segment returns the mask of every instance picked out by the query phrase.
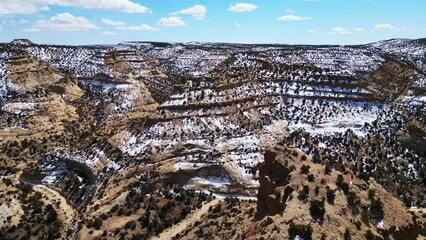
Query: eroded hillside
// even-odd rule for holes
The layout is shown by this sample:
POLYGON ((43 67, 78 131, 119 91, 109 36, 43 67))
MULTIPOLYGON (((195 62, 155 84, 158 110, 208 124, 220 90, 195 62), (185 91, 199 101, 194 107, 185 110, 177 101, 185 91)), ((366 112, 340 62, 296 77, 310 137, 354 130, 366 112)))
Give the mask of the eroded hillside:
POLYGON ((365 181, 355 177, 351 172, 341 173, 323 165, 313 163, 311 159, 298 149, 280 145, 276 145, 265 153, 265 160, 260 169, 260 183, 257 201, 234 198, 228 198, 212 207, 199 221, 191 225, 177 236, 178 239, 272 239, 346 239, 348 235, 352 239, 415 239, 419 232, 420 228, 402 202, 397 199, 372 179, 365 181))
MULTIPOLYGON (((357 209, 361 212, 369 203, 364 196, 369 187, 376 189, 377 197, 391 199, 389 205, 384 201, 385 219, 383 227, 379 228, 367 220, 360 228, 375 235, 396 234, 392 227, 410 222, 413 229, 420 229, 407 214, 392 222, 385 214, 395 205, 402 213, 415 206, 421 212, 425 207, 426 178, 425 159, 426 140, 425 103, 425 58, 426 48, 424 40, 392 40, 359 46, 314 46, 174 43, 129 42, 106 46, 63 46, 37 45, 25 40, 0 45, 0 174, 1 239, 36 238, 47 234, 52 238, 100 239, 131 238, 150 238, 184 219, 215 196, 219 197, 232 196, 256 198, 259 194, 257 220, 275 213, 285 212, 275 225, 286 233, 291 221, 305 225, 309 215, 300 219, 284 214, 290 205, 304 217, 308 206, 297 200, 297 193, 304 184, 312 190, 318 186, 318 194, 308 193, 308 199, 326 195, 326 186, 335 191, 334 176, 340 171, 352 191, 362 195, 357 209), (280 186, 293 189, 278 193, 286 199, 295 194, 295 199, 269 204, 274 210, 262 209, 261 194, 269 188, 259 188, 264 180, 261 166, 265 152, 278 143, 309 162, 314 173, 325 180, 306 181, 302 173, 291 186, 284 178, 280 186), (331 175, 320 173, 325 166, 330 169, 331 175)), ((328 213, 359 238, 351 222, 363 221, 357 213, 341 219, 337 217, 345 208, 347 192, 337 195, 338 205, 325 205, 328 213)), ((254 217, 253 203, 245 203, 237 208, 234 201, 228 204, 236 218, 242 212, 254 217)), ((241 229, 241 237, 262 234, 241 229)), ((275 230, 267 219, 266 232, 271 235, 275 230)), ((186 237, 203 236, 188 230, 186 237)), ((222 233, 223 227, 213 231, 235 236, 235 232, 222 233)), ((337 226, 325 225, 329 231, 337 226)), ((314 226, 314 234, 320 234, 314 226)))

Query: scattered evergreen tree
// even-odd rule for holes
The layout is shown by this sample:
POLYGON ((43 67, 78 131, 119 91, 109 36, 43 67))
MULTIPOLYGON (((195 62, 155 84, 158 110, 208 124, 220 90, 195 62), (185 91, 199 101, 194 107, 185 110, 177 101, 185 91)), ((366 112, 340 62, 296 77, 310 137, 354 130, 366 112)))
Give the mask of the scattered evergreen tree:
POLYGON ((330 204, 334 204, 335 196, 335 190, 327 189, 326 195, 327 197, 327 202, 330 204))
POLYGON ((353 207, 359 204, 359 200, 360 201, 358 197, 355 192, 351 191, 349 191, 347 195, 347 199, 348 203, 349 206, 353 207))
POLYGON ((288 234, 289 232, 290 239, 294 239, 297 235, 298 236, 305 240, 312 240, 312 236, 313 230, 311 226, 309 225, 302 225, 296 224, 292 222, 289 227, 288 234))
POLYGON ((310 206, 310 213, 314 219, 315 218, 323 219, 325 213, 325 209, 324 202, 323 200, 312 200, 310 206))
POLYGON ((349 229, 347 228, 346 228, 343 236, 344 240, 351 240, 351 233, 349 229))
POLYGON ((300 173, 303 174, 308 174, 309 172, 310 166, 308 165, 302 165, 300 169, 300 173))
POLYGON ((380 198, 376 199, 374 199, 370 201, 370 215, 372 219, 379 220, 383 219, 384 215, 383 204, 380 198))
POLYGON ((309 195, 309 187, 308 185, 304 185, 302 190, 299 193, 299 199, 303 201, 307 199, 309 195))
POLYGON ((344 181, 341 185, 341 188, 344 193, 347 194, 349 190, 349 184, 345 182, 344 181))
POLYGON ((336 182, 336 184, 340 189, 342 185, 342 184, 344 181, 343 175, 342 174, 338 174, 336 182))

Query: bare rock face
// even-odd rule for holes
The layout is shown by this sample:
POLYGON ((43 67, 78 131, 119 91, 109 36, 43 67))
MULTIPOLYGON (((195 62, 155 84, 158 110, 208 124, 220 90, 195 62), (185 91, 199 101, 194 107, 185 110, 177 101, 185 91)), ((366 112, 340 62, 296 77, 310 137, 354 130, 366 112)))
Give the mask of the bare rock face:
POLYGON ((411 223, 407 223, 409 224, 400 227, 396 227, 394 226, 389 229, 384 230, 380 232, 385 238, 383 239, 388 239, 391 235, 394 239, 398 240, 415 239, 419 236, 419 234, 421 226, 411 223))
POLYGON ((23 89, 28 90, 32 90, 37 87, 52 85, 57 83, 63 78, 64 74, 59 71, 48 64, 47 62, 41 61, 27 53, 23 53, 21 54, 17 54, 9 59, 6 65, 7 66, 8 74, 9 79, 23 89))
POLYGON ((402 62, 395 58, 388 58, 385 63, 381 65, 378 69, 366 77, 364 81, 369 84, 368 89, 373 92, 374 92, 376 97, 380 100, 393 100, 397 98, 402 94, 407 91, 410 86, 413 82, 417 73, 414 68, 402 62))
POLYGON ((258 192, 258 200, 256 218, 261 219, 265 216, 271 216, 276 214, 283 213, 286 206, 285 201, 289 195, 293 192, 293 188, 287 185, 290 179, 290 175, 291 171, 289 167, 287 167, 285 163, 277 159, 276 158, 277 154, 268 150, 264 155, 265 161, 260 168, 260 184, 258 192))

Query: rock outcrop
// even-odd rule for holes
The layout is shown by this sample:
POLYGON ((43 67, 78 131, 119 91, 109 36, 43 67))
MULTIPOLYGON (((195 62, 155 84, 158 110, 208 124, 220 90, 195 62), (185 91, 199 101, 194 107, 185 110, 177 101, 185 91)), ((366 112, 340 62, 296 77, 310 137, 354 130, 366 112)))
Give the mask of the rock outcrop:
POLYGON ((419 235, 420 230, 421 226, 411 223, 408 224, 400 227, 395 226, 388 229, 381 231, 379 231, 380 233, 383 237, 383 239, 388 239, 392 238, 396 240, 407 240, 416 239, 419 235))
POLYGON ((256 218, 260 219, 267 215, 269 216, 277 214, 282 213, 286 207, 285 202, 288 196, 292 193, 294 189, 290 186, 286 186, 290 180, 290 176, 291 170, 282 162, 276 159, 277 154, 268 150, 264 155, 265 161, 260 168, 260 184, 258 192, 258 200, 256 218))
MULTIPOLYGON (((332 170, 326 174, 323 165, 315 163, 301 151, 294 148, 277 146, 270 151, 265 151, 264 162, 260 167, 260 184, 258 192, 257 212, 254 219, 257 223, 258 232, 253 235, 262 236, 266 238, 287 239, 292 237, 276 233, 282 230, 285 234, 289 233, 290 223, 312 229, 312 239, 320 239, 324 233, 329 239, 341 239, 347 228, 351 233, 352 239, 364 239, 367 232, 373 234, 376 239, 393 239, 397 240, 410 239, 416 239, 419 234, 420 226, 414 222, 411 215, 404 204, 371 179, 367 182, 359 179, 350 174, 332 170), (321 200, 324 205, 324 215, 320 217, 313 215, 312 204, 321 200), (381 203, 383 213, 379 220, 373 217, 373 200, 381 203), (337 182, 340 174, 348 189, 344 190, 337 182), (329 197, 329 191, 333 192, 334 198, 330 202, 329 197)), ((246 232, 252 228, 247 227, 246 232)))

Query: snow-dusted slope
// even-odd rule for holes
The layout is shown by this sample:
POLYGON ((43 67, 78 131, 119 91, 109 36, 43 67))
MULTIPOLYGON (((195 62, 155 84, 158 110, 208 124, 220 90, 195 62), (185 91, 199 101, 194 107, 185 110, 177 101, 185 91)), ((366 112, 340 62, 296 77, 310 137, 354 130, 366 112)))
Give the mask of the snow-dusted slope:
MULTIPOLYGON (((187 187, 202 190, 208 189, 224 193, 242 193, 253 194, 257 186, 257 169, 265 150, 274 142, 283 142, 290 133, 295 140, 291 142, 311 155, 320 158, 325 155, 338 166, 343 160, 335 156, 344 154, 348 165, 354 167, 362 161, 360 169, 368 169, 372 166, 369 162, 381 162, 383 155, 369 156, 376 148, 372 147, 356 154, 354 150, 343 151, 347 143, 357 141, 365 142, 386 141, 411 134, 406 125, 411 123, 413 114, 417 125, 424 123, 425 82, 424 69, 425 49, 423 40, 392 40, 363 46, 312 46, 176 43, 125 42, 115 46, 81 46, 77 47, 22 44, 21 49, 61 71, 78 78, 78 85, 83 91, 82 95, 69 104, 75 104, 79 118, 90 122, 83 135, 102 130, 115 135, 104 137, 115 149, 110 151, 124 156, 109 165, 122 166, 128 162, 137 161, 137 165, 156 168, 167 181, 176 181, 187 187), (393 75, 405 86, 400 89, 388 89, 393 75), (392 67, 410 70, 399 76, 398 71, 392 72, 392 67), (394 94, 390 98, 379 97, 381 91, 394 94), (320 154, 318 149, 327 149, 326 153, 320 154)), ((405 144, 388 144, 386 159, 393 164, 404 159, 409 167, 402 168, 406 174, 414 179, 421 167, 419 154, 405 144)), ((7 94, 4 89, 13 87, 7 77, 5 64, 11 53, 4 51, 0 57, 0 93, 7 94)), ((81 150, 87 159, 80 163, 99 163, 98 156, 93 152, 102 150, 95 148, 81 150)), ((77 146, 72 152, 80 152, 77 146)), ((110 167, 105 172, 116 170, 110 167)))
POLYGON ((393 39, 391 40, 381 41, 367 45, 373 49, 377 49, 384 52, 395 55, 399 57, 404 60, 409 61, 416 65, 420 69, 424 72, 426 72, 426 39, 419 39, 415 40, 405 39, 393 39))
MULTIPOLYGON (((404 125, 403 114, 387 103, 380 102, 367 87, 363 78, 376 70, 387 61, 384 56, 372 50, 358 47, 300 48, 282 48, 256 47, 256 52, 246 50, 231 54, 229 58, 222 62, 205 78, 188 80, 182 91, 171 95, 168 101, 161 104, 156 113, 152 115, 142 131, 128 131, 122 141, 122 151, 132 156, 148 159, 154 158, 172 165, 172 171, 183 172, 193 171, 198 172, 187 184, 192 187, 197 180, 203 179, 201 186, 209 185, 217 191, 229 192, 236 188, 253 189, 257 186, 255 180, 256 165, 261 161, 262 154, 270 141, 280 141, 282 136, 268 130, 279 124, 288 125, 291 131, 295 132, 301 129, 308 132, 312 138, 345 136, 348 131, 361 139, 368 139, 374 133, 388 138, 404 125), (203 181, 209 177, 224 181, 203 181), (217 166, 222 166, 223 171, 216 171, 217 166)), ((194 60, 189 61, 193 72, 197 72, 197 55, 193 55, 194 60)), ((175 53, 189 51, 181 46, 174 48, 169 46, 175 53)), ((395 151, 401 146, 393 146, 395 151)), ((349 160, 356 162, 355 156, 349 160)), ((420 156, 415 155, 410 161, 420 156)), ((325 142, 324 147, 330 146, 325 142)))
POLYGON ((17 90, 19 86, 17 86, 10 81, 7 74, 7 70, 5 65, 7 61, 8 61, 12 54, 9 52, 0 50, 0 100, 8 96, 8 91, 11 90, 17 90))
POLYGON ((39 59, 47 62, 56 68, 68 71, 77 77, 90 77, 98 73, 103 73, 108 74, 111 72, 104 64, 104 56, 108 48, 104 47, 100 48, 94 47, 78 47, 56 46, 39 46, 37 45, 26 48, 26 51, 35 56, 39 59))

